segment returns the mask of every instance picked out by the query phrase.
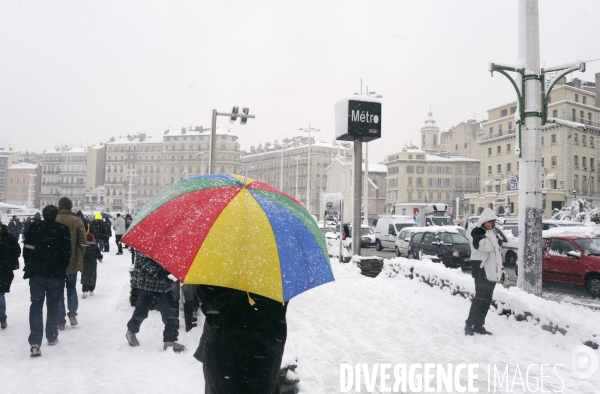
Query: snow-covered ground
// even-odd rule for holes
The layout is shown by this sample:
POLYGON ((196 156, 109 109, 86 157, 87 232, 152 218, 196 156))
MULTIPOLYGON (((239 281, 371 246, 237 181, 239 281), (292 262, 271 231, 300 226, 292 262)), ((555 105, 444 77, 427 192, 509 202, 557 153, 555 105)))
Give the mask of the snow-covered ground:
MULTIPOLYGON (((479 363, 475 385, 482 392, 488 392, 487 367, 495 365, 501 375, 508 364, 509 389, 496 383, 497 392, 533 392, 540 379, 540 364, 551 364, 544 371, 544 390, 568 393, 597 393, 600 386, 600 372, 583 381, 573 378, 572 353, 582 344, 571 336, 554 335, 531 323, 517 322, 490 312, 486 326, 495 335, 466 337, 462 329, 470 306, 470 301, 405 277, 389 278, 383 275, 373 279, 360 275, 358 268, 349 264, 340 264, 334 259, 332 263, 336 281, 316 288, 293 299, 288 308, 288 337, 285 359, 297 359, 301 393, 340 393, 340 364, 367 364, 368 369, 380 363, 405 364, 407 369, 414 363, 458 364, 463 363, 479 363), (523 390, 518 377, 514 378, 518 366, 525 385, 529 366, 529 390, 523 390)), ((125 340, 126 323, 133 312, 128 300, 129 282, 129 255, 117 256, 110 252, 98 269, 98 284, 94 297, 79 300, 79 325, 60 333, 58 346, 49 347, 44 339, 41 358, 30 359, 27 340, 29 299, 28 284, 19 270, 7 299, 8 329, 0 331, 2 384, 1 393, 203 393, 202 365, 191 356, 199 341, 200 329, 180 333, 180 341, 189 348, 183 355, 162 350, 162 324, 159 313, 151 311, 138 336, 142 346, 132 349, 125 340)), ((363 377, 361 391, 354 386, 350 392, 367 392, 363 377)), ((379 392, 379 375, 375 391, 379 392)), ((466 383, 466 372, 460 380, 466 383)), ((392 374, 389 387, 395 382, 392 374)))

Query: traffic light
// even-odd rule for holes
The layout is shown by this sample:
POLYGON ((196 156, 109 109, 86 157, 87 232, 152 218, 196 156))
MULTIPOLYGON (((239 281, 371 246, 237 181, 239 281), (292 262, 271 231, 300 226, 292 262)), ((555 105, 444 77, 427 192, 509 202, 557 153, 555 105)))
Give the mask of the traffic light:
MULTIPOLYGON (((234 106, 232 110, 232 111, 233 114, 237 114, 239 110, 239 108, 238 106, 234 106)), ((236 116, 232 116, 230 122, 232 123, 236 121, 237 119, 237 117, 236 116)))
MULTIPOLYGON (((241 125, 245 125, 247 121, 248 118, 241 118, 240 123, 241 121, 241 125)), ((242 112, 247 115, 249 114, 249 107, 248 109, 247 107, 242 109, 242 112)))

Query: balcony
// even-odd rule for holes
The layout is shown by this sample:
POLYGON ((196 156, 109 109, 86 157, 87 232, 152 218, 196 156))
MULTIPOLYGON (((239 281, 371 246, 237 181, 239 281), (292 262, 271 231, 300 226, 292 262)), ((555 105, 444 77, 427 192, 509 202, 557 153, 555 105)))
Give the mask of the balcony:
POLYGON ((515 134, 516 134, 516 130, 509 129, 511 130, 507 130, 507 132, 501 131, 500 132, 486 135, 484 135, 478 138, 478 141, 484 141, 497 138, 504 136, 509 136, 515 134))

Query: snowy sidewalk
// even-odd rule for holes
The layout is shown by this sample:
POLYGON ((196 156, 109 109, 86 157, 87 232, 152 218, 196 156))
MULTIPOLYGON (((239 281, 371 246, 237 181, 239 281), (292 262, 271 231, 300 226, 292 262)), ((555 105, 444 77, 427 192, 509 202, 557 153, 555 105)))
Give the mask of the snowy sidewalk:
MULTIPOLYGON (((355 266, 337 263, 335 258, 332 262, 336 281, 309 291, 293 299, 288 307, 288 339, 285 358, 297 358, 302 393, 323 394, 339 393, 340 387, 340 364, 410 363, 480 363, 478 392, 487 392, 487 378, 484 372, 488 364, 496 363, 500 370, 508 363, 511 382, 518 364, 524 378, 529 364, 565 364, 557 370, 564 381, 564 393, 596 393, 600 382, 599 373, 586 380, 574 379, 571 372, 571 351, 581 344, 572 338, 551 334, 532 324, 512 321, 493 313, 489 313, 486 327, 495 334, 491 337, 465 337, 463 327, 471 302, 420 282, 401 277, 391 279, 381 275, 374 279, 361 276, 355 266)), ((187 352, 180 354, 162 350, 162 324, 159 313, 153 311, 143 324, 139 336, 141 347, 129 347, 125 338, 126 324, 133 312, 128 300, 130 259, 128 254, 117 256, 109 252, 98 268, 98 284, 94 297, 79 300, 79 325, 60 333, 58 346, 49 347, 44 339, 41 358, 30 359, 27 340, 29 299, 28 281, 22 280, 22 271, 18 271, 11 292, 7 294, 8 329, 0 331, 2 384, 1 393, 202 393, 204 385, 201 364, 192 357, 200 338, 200 329, 194 329, 190 333, 180 332, 180 342, 187 346, 187 352)), ((551 378, 545 379, 545 390, 560 390, 562 382, 550 371, 551 378)), ((539 378, 539 367, 531 372, 539 378)), ((517 385, 512 392, 524 392, 517 385)))

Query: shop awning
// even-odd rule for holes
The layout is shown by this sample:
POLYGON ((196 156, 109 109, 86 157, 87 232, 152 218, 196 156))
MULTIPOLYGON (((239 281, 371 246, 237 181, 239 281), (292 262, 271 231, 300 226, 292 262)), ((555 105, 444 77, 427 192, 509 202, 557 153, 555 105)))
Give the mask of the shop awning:
POLYGON ((500 181, 499 180, 495 180, 497 181, 494 181, 494 185, 500 185, 500 181))
POLYGON ((555 173, 551 173, 546 176, 546 180, 556 180, 557 178, 555 173))

